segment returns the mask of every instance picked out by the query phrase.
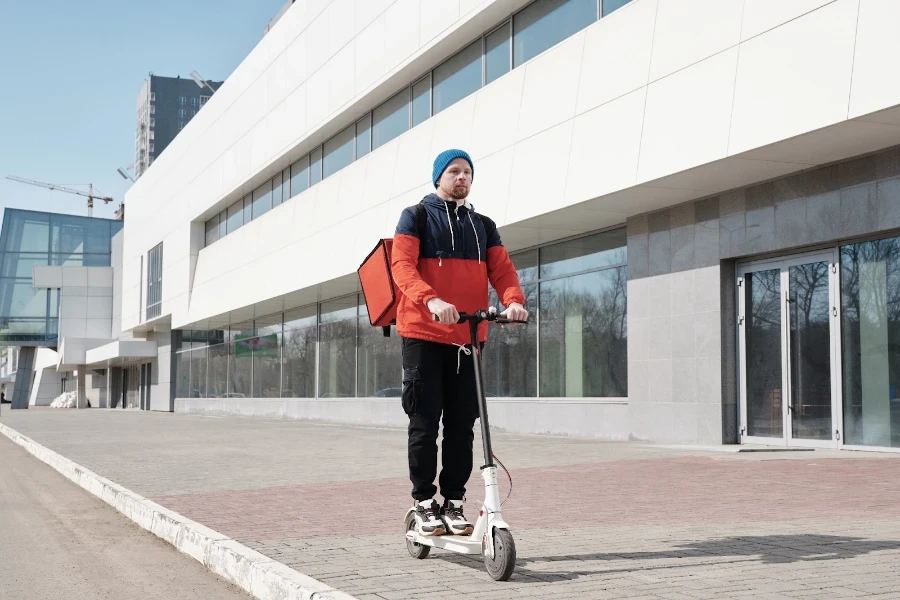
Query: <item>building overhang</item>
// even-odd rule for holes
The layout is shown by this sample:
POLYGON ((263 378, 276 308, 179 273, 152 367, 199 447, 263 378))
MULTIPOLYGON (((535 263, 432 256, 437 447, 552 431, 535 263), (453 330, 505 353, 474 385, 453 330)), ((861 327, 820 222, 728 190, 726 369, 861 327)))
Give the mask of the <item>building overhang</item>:
POLYGON ((93 367, 107 367, 116 366, 146 359, 152 359, 157 357, 157 342, 141 340, 119 340, 96 347, 86 351, 84 364, 93 367))

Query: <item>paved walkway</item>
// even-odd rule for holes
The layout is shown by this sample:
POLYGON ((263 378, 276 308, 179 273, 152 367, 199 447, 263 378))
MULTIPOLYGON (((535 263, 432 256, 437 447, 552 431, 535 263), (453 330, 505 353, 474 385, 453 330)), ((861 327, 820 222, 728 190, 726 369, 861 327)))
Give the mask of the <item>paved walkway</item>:
MULTIPOLYGON (((104 476, 361 600, 393 600, 460 597, 518 600, 525 597, 694 599, 715 598, 900 598, 900 455, 830 451, 735 454, 576 439, 499 433, 494 436, 495 451, 512 472, 515 490, 503 514, 513 526, 520 558, 515 575, 508 583, 491 582, 480 561, 439 551, 420 562, 406 554, 402 525, 410 488, 405 468, 405 431, 293 421, 98 410, 58 411, 46 409, 2 413, 3 423, 104 476)), ((468 492, 472 500, 482 497, 477 471, 468 492)))

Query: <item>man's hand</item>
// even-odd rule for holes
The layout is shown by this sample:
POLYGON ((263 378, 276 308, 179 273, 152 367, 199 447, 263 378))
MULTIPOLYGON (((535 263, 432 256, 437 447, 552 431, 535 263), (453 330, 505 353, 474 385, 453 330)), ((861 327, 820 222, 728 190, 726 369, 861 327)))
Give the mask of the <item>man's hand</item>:
POLYGON ((459 320, 459 314, 455 306, 444 301, 438 298, 434 298, 428 301, 427 306, 432 313, 438 317, 438 321, 442 324, 448 325, 457 324, 459 320))
POLYGON ((500 317, 510 320, 517 321, 527 321, 529 313, 520 303, 511 303, 509 307, 500 314, 500 317))

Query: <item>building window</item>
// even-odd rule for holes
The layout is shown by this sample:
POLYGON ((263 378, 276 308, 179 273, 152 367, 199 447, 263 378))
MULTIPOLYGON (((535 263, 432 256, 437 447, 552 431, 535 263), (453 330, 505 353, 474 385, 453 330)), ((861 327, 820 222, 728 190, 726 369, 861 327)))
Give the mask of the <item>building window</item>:
POLYGON ((191 104, 193 107, 197 107, 201 104, 199 104, 199 99, 195 97, 193 98, 191 98, 191 104))
POLYGON ((228 378, 228 393, 230 397, 252 397, 252 358, 255 333, 252 322, 248 322, 232 327, 230 337, 232 341, 229 345, 228 378))
POLYGON ((240 228, 243 224, 243 199, 241 199, 229 206, 227 210, 227 214, 226 233, 229 234, 240 228))
POLYGON ((290 189, 291 197, 294 197, 309 188, 309 156, 307 155, 290 166, 290 189))
POLYGON ((251 218, 254 219, 261 217, 272 208, 272 181, 269 180, 254 190, 252 194, 252 209, 251 218))
POLYGON ((148 252, 147 287, 147 320, 158 317, 161 313, 162 291, 162 267, 163 245, 160 243, 148 252))
POLYGON ((155 118, 150 118, 149 121, 149 126, 152 127, 150 128, 155 127, 155 118))
POLYGON ((513 16, 513 66, 517 67, 586 27, 597 20, 598 6, 596 0, 537 0, 513 16))
POLYGON ((282 361, 281 357, 282 335, 282 315, 279 314, 265 318, 255 320, 254 324, 256 335, 251 344, 253 369, 252 380, 253 398, 278 398, 281 394, 281 385, 282 361))
POLYGON ((178 109, 178 113, 177 113, 179 118, 183 118, 186 117, 186 110, 184 109, 178 109))
POLYGON ((149 112, 149 114, 155 114, 156 111, 155 106, 156 105, 150 105, 149 112))
POLYGON ((149 134, 149 138, 150 140, 154 140, 155 138, 155 133, 154 131, 150 131, 149 134))
POLYGON ((478 90, 482 84, 482 43, 479 39, 434 69, 434 114, 438 113, 478 90))
POLYGON ((249 224, 252 219, 252 194, 249 194, 243 198, 243 225, 249 224))
POLYGON ((409 88, 406 88, 378 107, 373 112, 373 128, 372 149, 376 149, 389 142, 408 130, 410 123, 409 88))
POLYGON ((324 143, 323 173, 323 177, 327 177, 344 168, 353 162, 354 155, 355 133, 355 126, 351 125, 324 143))
POLYGON ((285 181, 283 178, 282 173, 278 173, 272 180, 272 203, 273 207, 279 206, 283 201, 285 184, 289 186, 289 180, 285 181))
POLYGON ((192 117, 197 115, 197 110, 193 110, 192 109, 191 114, 192 117))
POLYGON ((177 122, 177 128, 179 131, 183 129, 184 128, 184 124, 182 121, 178 121, 180 122, 177 122))
POLYGON ((178 101, 178 105, 183 106, 187 105, 186 104, 186 98, 184 97, 179 97, 178 101))
POLYGON ((199 101, 199 103, 201 107, 205 105, 208 102, 210 98, 209 96, 200 96, 199 101))
POLYGON ((381 329, 370 325, 367 308, 362 296, 360 296, 358 324, 358 370, 357 396, 362 397, 400 397, 401 387, 398 376, 402 369, 401 345, 397 342, 396 331, 392 326, 392 337, 385 337, 381 329))
POLYGON ((316 305, 305 308, 289 311, 284 314, 283 356, 283 397, 306 398, 314 398, 316 394, 316 357, 317 335, 317 314, 316 305))
POLYGON ((149 146, 149 152, 151 152, 151 153, 155 152, 155 145, 154 143, 150 143, 149 146))
MULTIPOLYGON (((626 257, 625 229, 600 233, 512 255, 526 299, 526 305, 534 316, 529 324, 516 328, 494 329, 490 345, 484 351, 484 369, 485 389, 489 395, 508 397, 627 397, 626 257)), ((490 299, 492 305, 500 304, 492 289, 490 299)))
POLYGON ((511 22, 507 22, 494 31, 485 36, 485 85, 489 84, 511 70, 512 47, 511 42, 511 22))
POLYGON ((155 102, 156 100, 156 96, 155 92, 151 92, 150 95, 150 102, 155 102))
POLYGON ((900 368, 900 274, 900 238, 894 237, 843 246, 840 250, 841 272, 841 327, 844 443, 850 445, 892 447, 900 447, 900 393, 898 387, 900 368))
POLYGON ((632 0, 602 0, 602 16, 606 16, 630 2, 632 0))
POLYGON ((431 73, 417 82, 412 87, 411 126, 414 127, 423 122, 431 116, 432 101, 431 84, 431 73))
POLYGON ((322 303, 319 321, 319 357, 318 398, 340 398, 353 397, 355 393, 357 318, 358 297, 354 295, 349 297, 322 303))
POLYGON ((322 148, 320 147, 312 151, 309 156, 310 172, 310 185, 314 185, 323 180, 322 161, 322 148))
POLYGON ((205 244, 208 246, 219 239, 219 215, 216 215, 205 223, 205 244))
POLYGON ((356 141, 355 148, 356 154, 355 156, 357 160, 367 155, 371 150, 371 115, 367 115, 356 123, 356 141))

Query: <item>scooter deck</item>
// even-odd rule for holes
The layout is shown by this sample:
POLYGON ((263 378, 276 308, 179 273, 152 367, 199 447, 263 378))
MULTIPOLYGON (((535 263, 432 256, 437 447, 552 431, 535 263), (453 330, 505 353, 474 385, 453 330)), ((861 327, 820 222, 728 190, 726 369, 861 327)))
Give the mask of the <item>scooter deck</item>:
POLYGON ((444 549, 457 553, 473 555, 483 555, 482 540, 473 540, 469 537, 455 536, 451 535, 437 536, 423 536, 411 531, 407 533, 407 538, 412 541, 421 545, 444 549))

